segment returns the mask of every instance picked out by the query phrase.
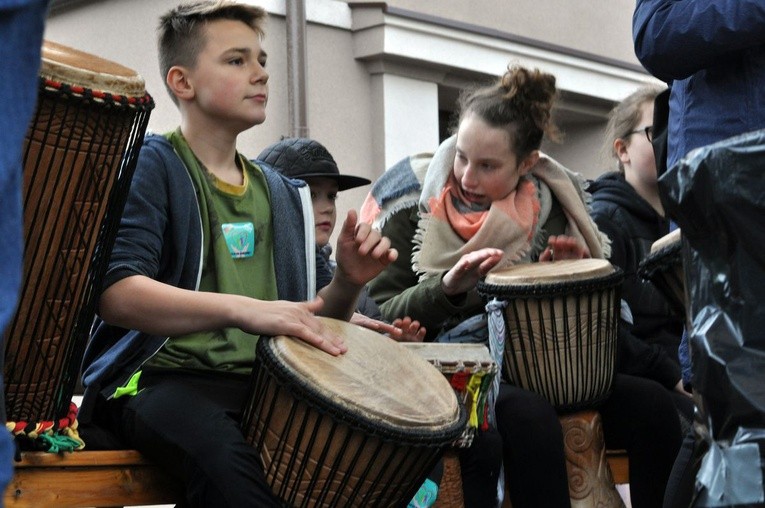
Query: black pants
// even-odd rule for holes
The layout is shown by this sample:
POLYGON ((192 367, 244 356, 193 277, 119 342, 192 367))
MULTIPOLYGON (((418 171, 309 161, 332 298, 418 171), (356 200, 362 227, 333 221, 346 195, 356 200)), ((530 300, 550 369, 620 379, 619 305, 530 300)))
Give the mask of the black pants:
POLYGON ((485 431, 478 430, 470 448, 461 450, 459 456, 463 490, 464 504, 465 508, 482 508, 493 507, 497 505, 497 488, 500 468, 502 461, 502 439, 499 433, 492 427, 485 431))
MULTIPOLYGON (((632 504, 635 508, 655 508, 661 506, 668 479, 682 439, 678 414, 669 391, 654 381, 626 375, 616 375, 612 394, 606 402, 598 408, 603 420, 605 444, 610 449, 626 449, 630 462, 630 488, 632 504)), ((547 506, 557 508, 570 506, 562 431, 557 412, 544 398, 534 393, 503 383, 501 387, 496 406, 498 431, 501 437, 508 491, 514 508, 547 506)))
POLYGON ((709 447, 702 441, 697 440, 693 429, 686 433, 684 438, 670 477, 665 495, 663 508, 686 508, 691 506, 695 492, 696 477, 701 465, 704 455, 709 447))
POLYGON ((603 419, 604 435, 606 446, 611 449, 626 449, 629 459, 629 476, 631 501, 634 508, 661 507, 672 468, 681 446, 682 434, 678 413, 671 392, 656 382, 647 379, 625 375, 617 375, 612 395, 599 410, 603 419))
POLYGON ((239 378, 225 378, 178 372, 164 372, 160 375, 145 371, 142 375, 139 394, 118 399, 108 404, 113 429, 126 444, 136 449, 183 482, 187 490, 187 506, 204 508, 215 507, 282 507, 281 503, 272 493, 266 482, 257 450, 245 441, 239 426, 239 412, 247 395, 247 381, 239 378))
POLYGON ((562 431, 557 412, 545 398, 535 393, 502 382, 496 405, 497 426, 501 437, 507 489, 513 508, 538 507, 565 508, 570 506, 562 431))

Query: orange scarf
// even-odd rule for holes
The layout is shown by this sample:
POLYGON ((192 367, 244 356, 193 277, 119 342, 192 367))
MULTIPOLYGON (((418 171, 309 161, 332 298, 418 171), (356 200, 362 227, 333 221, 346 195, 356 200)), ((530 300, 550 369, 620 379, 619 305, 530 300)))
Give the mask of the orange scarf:
POLYGON ((420 272, 435 273, 450 269, 462 255, 482 248, 491 247, 501 249, 505 254, 499 265, 508 265, 522 258, 531 249, 531 241, 536 230, 540 209, 536 186, 528 179, 522 177, 516 189, 502 199, 492 202, 488 210, 478 211, 465 211, 460 209, 455 200, 466 203, 459 185, 451 172, 441 193, 436 197, 431 197, 429 201, 430 213, 426 221, 427 227, 423 228, 419 251, 416 255, 417 261, 417 268, 420 272))
MULTIPOLYGON (((449 223, 455 231, 463 240, 468 241, 475 236, 484 225, 489 215, 489 210, 475 211, 466 212, 459 210, 455 204, 455 198, 463 203, 467 203, 462 190, 452 172, 448 181, 441 194, 438 198, 430 198, 429 203, 432 216, 449 223)), ((500 210, 521 229, 527 232, 527 238, 529 242, 537 221, 540 207, 539 202, 536 198, 536 189, 532 182, 523 178, 519 183, 518 187, 502 200, 492 202, 491 207, 500 210)))

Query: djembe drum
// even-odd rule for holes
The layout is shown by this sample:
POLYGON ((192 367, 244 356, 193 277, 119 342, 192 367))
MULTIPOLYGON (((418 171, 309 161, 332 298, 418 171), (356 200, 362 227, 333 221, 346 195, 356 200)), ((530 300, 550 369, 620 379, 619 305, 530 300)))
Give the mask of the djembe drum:
POLYGON ((491 273, 478 286, 478 291, 486 299, 494 298, 507 302, 504 314, 506 339, 503 361, 503 370, 515 385, 542 394, 561 412, 569 412, 593 406, 608 396, 613 383, 622 273, 605 260, 595 259, 584 259, 517 265, 491 273))
POLYGON ((250 399, 243 410, 242 427, 246 438, 259 452, 267 480, 273 491, 291 507, 402 507, 411 499, 448 445, 460 436, 465 428, 465 413, 445 377, 425 360, 383 335, 345 322, 322 318, 325 325, 345 338, 349 350, 343 355, 334 357, 304 342, 288 337, 261 338, 258 343, 250 399))
POLYGON ((23 158, 24 254, 22 286, 18 310, 7 332, 5 354, 5 395, 8 420, 12 422, 54 422, 53 428, 70 412, 70 402, 79 373, 80 362, 93 318, 99 282, 105 270, 153 103, 151 97, 145 92, 143 79, 130 69, 87 53, 47 41, 43 43, 40 84, 37 109, 26 138, 23 158))
POLYGON ((622 272, 607 261, 599 259, 582 259, 517 265, 491 273, 478 285, 478 291, 487 300, 497 300, 506 303, 502 318, 505 334, 503 372, 513 384, 543 395, 561 414, 571 502, 573 507, 621 506, 621 499, 616 491, 606 460, 600 416, 592 409, 608 397, 614 380, 622 272))
POLYGON ((443 455, 443 473, 435 508, 463 508, 464 498, 458 449, 471 447, 478 428, 485 429, 488 425, 488 395, 498 368, 486 346, 482 344, 408 342, 401 345, 417 354, 431 364, 444 375, 465 407, 468 416, 465 429, 461 435, 443 455))
POLYGON ((466 428, 460 437, 452 445, 456 447, 463 448, 471 446, 476 430, 486 424, 488 411, 487 404, 488 393, 497 370, 497 364, 493 361, 487 347, 481 344, 408 342, 400 344, 427 361, 446 377, 458 398, 465 407, 467 415, 466 428))
POLYGON ((650 254, 639 264, 638 273, 642 279, 652 282, 667 300, 672 310, 679 316, 686 320, 686 301, 682 254, 681 229, 676 229, 652 243, 650 254))

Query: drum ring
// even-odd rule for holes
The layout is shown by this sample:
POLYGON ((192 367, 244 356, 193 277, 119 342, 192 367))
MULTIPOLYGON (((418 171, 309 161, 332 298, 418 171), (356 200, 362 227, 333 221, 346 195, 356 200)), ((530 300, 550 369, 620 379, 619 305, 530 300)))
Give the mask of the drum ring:
POLYGON ((485 299, 496 296, 503 297, 545 297, 576 296, 585 293, 589 293, 619 286, 623 278, 623 271, 618 267, 614 267, 614 272, 607 275, 585 280, 569 281, 559 284, 532 284, 528 285, 506 286, 488 283, 484 279, 478 282, 477 289, 479 295, 485 299))

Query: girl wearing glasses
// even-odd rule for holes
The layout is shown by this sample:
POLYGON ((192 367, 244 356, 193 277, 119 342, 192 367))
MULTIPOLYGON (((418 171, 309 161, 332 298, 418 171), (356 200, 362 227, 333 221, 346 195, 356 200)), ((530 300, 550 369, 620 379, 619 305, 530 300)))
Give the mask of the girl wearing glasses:
POLYGON ((650 253, 651 245, 669 232, 669 220, 665 217, 658 191, 656 164, 652 143, 652 124, 654 99, 664 88, 650 85, 639 89, 620 102, 612 111, 607 125, 603 151, 616 161, 617 170, 603 175, 589 185, 588 191, 592 194, 592 216, 601 231, 607 234, 612 240, 610 261, 624 271, 625 277, 621 295, 631 311, 632 323, 628 323, 629 333, 641 341, 630 341, 645 349, 644 354, 639 355, 642 365, 633 365, 636 372, 656 380, 672 391, 675 404, 685 424, 689 424, 693 413, 692 401, 683 387, 678 356, 678 348, 683 329, 683 319, 671 311, 666 299, 651 282, 643 281, 637 273, 640 262, 650 253))

